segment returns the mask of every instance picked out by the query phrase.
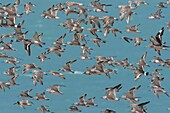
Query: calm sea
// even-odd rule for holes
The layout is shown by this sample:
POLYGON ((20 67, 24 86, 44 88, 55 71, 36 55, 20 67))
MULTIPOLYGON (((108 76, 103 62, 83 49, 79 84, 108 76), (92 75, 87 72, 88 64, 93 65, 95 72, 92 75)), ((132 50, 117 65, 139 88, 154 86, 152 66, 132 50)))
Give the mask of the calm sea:
MULTIPOLYGON (((108 101, 100 98, 105 95, 105 87, 114 87, 114 86, 121 83, 123 87, 116 95, 120 97, 131 88, 138 85, 143 86, 136 92, 136 96, 140 98, 140 102, 150 101, 149 105, 146 105, 148 113, 156 113, 160 112, 164 113, 168 113, 167 109, 170 105, 170 98, 165 95, 161 94, 159 99, 155 97, 150 88, 150 76, 142 76, 138 81, 134 81, 134 75, 130 69, 125 69, 121 67, 109 67, 113 69, 117 69, 118 74, 111 74, 111 79, 109 79, 104 75, 87 76, 80 73, 84 72, 86 67, 92 67, 95 63, 95 59, 86 61, 80 59, 81 49, 82 48, 68 45, 60 58, 52 52, 48 55, 51 59, 41 63, 39 61, 36 57, 45 51, 48 46, 52 46, 52 42, 59 38, 59 37, 65 33, 67 34, 63 42, 72 41, 74 33, 69 33, 69 30, 57 25, 62 22, 64 22, 68 18, 74 18, 79 17, 75 14, 67 16, 62 12, 58 12, 59 20, 53 20, 43 19, 40 15, 46 10, 54 4, 63 3, 67 0, 28 0, 31 2, 37 6, 31 9, 36 12, 28 15, 24 14, 22 18, 18 18, 16 23, 25 20, 23 27, 23 31, 29 31, 25 38, 32 38, 35 32, 43 33, 42 41, 46 43, 42 48, 35 45, 31 45, 31 56, 28 56, 23 47, 23 43, 13 43, 13 48, 18 50, 15 52, 6 52, 6 54, 20 58, 20 67, 18 72, 19 76, 16 81, 20 86, 14 86, 4 92, 0 91, 1 104, 0 105, 0 113, 37 113, 41 111, 34 110, 41 105, 45 105, 52 111, 58 113, 69 113, 72 111, 65 110, 76 102, 77 102, 79 97, 87 93, 86 99, 93 97, 95 97, 95 103, 99 105, 96 107, 77 107, 84 113, 97 113, 107 108, 115 110, 118 113, 130 113, 130 102, 122 99, 116 102, 108 101), (52 70, 56 71, 68 61, 75 59, 79 59, 72 65, 72 69, 77 71, 77 74, 63 73, 66 77, 66 80, 50 75, 45 75, 43 80, 45 85, 36 84, 38 86, 34 86, 31 78, 32 74, 30 71, 23 75, 22 72, 22 64, 34 63, 39 66, 41 66, 43 71, 47 71, 52 70), (53 95, 46 92, 46 97, 50 99, 49 101, 37 101, 32 99, 28 99, 35 104, 24 109, 16 105, 12 104, 23 99, 19 96, 20 92, 26 90, 33 89, 30 95, 34 97, 36 93, 41 93, 54 84, 66 85, 60 88, 64 95, 53 95)), ((162 14, 166 17, 159 20, 149 20, 148 17, 151 13, 155 13, 158 9, 156 5, 161 1, 159 0, 148 0, 149 6, 142 5, 134 11, 138 14, 136 15, 132 15, 129 25, 135 25, 140 24, 139 29, 140 33, 136 34, 126 32, 126 26, 127 24, 125 20, 121 21, 120 20, 114 23, 114 27, 122 30, 123 34, 117 33, 117 37, 114 37, 111 33, 104 39, 103 32, 97 34, 107 42, 105 44, 101 44, 101 47, 98 47, 91 42, 88 42, 87 46, 93 48, 91 57, 100 56, 118 56, 114 59, 121 60, 128 57, 130 63, 136 65, 140 58, 147 50, 148 53, 145 61, 151 66, 144 69, 152 73, 155 68, 163 68, 161 77, 165 77, 165 80, 161 84, 170 95, 170 75, 169 77, 170 69, 168 68, 159 66, 150 62, 148 62, 154 58, 153 56, 158 56, 155 51, 145 47, 150 44, 149 39, 151 35, 155 36, 158 31, 163 27, 165 27, 165 32, 162 39, 167 42, 167 45, 170 45, 169 37, 170 33, 166 28, 166 22, 170 21, 170 5, 167 9, 162 9, 162 14), (128 43, 121 39, 121 36, 138 37, 144 38, 148 41, 142 43, 142 45, 135 47, 133 43, 134 42, 128 43)), ((101 3, 112 4, 112 7, 106 7, 107 13, 100 13, 90 12, 89 15, 95 15, 101 17, 107 15, 119 18, 119 10, 116 6, 127 4, 128 0, 101 0, 101 3)), ((11 78, 3 74, 3 72, 13 65, 9 64, 1 63, 0 67, 0 81, 7 81, 11 78)), ((18 13, 24 13, 24 4, 27 0, 21 0, 21 3, 18 7, 18 13)), ((10 33, 14 32, 13 29, 9 29, 2 27, 0 31, 0 34, 10 33)), ((161 58, 169 59, 170 49, 162 52, 161 58)), ((89 9, 88 5, 92 0, 76 0, 76 2, 81 2, 89 9)), ((83 33, 88 35, 87 39, 94 38, 86 29, 83 33)), ((5 1, 7 0, 2 0, 2 4, 12 3, 16 2, 13 0, 5 1)), ((86 25, 82 25, 85 29, 90 28, 90 24, 86 25)), ((6 39, 3 41, 7 42, 11 39, 6 39)), ((81 18, 85 18, 82 14, 81 18)), ((4 59, 0 59, 2 63, 4 59)))

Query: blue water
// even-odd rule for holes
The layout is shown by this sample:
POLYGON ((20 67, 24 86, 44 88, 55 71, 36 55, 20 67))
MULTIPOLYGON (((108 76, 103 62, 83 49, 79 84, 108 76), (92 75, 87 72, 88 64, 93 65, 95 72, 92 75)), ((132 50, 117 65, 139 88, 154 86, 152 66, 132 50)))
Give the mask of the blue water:
MULTIPOLYGON (((109 79, 104 75, 87 76, 83 74, 76 74, 62 73, 66 75, 66 80, 50 75, 45 75, 43 81, 44 85, 37 84, 37 86, 33 85, 31 77, 32 75, 31 70, 25 74, 22 74, 23 64, 34 63, 42 68, 43 71, 53 70, 57 70, 63 66, 68 60, 78 59, 72 66, 72 69, 77 71, 84 72, 86 67, 92 67, 95 63, 95 59, 86 61, 79 59, 81 54, 81 48, 73 46, 67 45, 65 52, 63 52, 61 58, 52 53, 47 56, 52 60, 46 60, 42 63, 35 57, 39 55, 49 46, 52 46, 52 42, 65 33, 67 34, 63 42, 71 41, 74 33, 69 33, 69 30, 57 25, 62 22, 64 22, 68 18, 77 18, 75 14, 67 16, 62 12, 58 12, 59 20, 52 20, 44 19, 40 16, 44 10, 46 10, 54 4, 67 2, 64 0, 51 0, 47 1, 43 0, 29 0, 36 5, 32 10, 36 12, 28 15, 24 14, 22 18, 17 18, 17 23, 23 20, 25 20, 23 27, 23 31, 29 31, 25 38, 32 38, 34 33, 34 32, 43 33, 42 41, 47 43, 41 48, 35 45, 31 45, 31 56, 28 56, 23 47, 23 43, 13 43, 13 48, 18 50, 15 52, 5 52, 6 54, 17 57, 22 58, 19 64, 21 67, 17 73, 20 75, 16 81, 20 86, 11 86, 10 90, 8 89, 4 92, 0 91, 1 104, 0 105, 0 113, 37 113, 41 111, 34 110, 41 105, 49 106, 48 109, 57 113, 69 113, 72 111, 65 110, 75 102, 77 102, 79 97, 87 93, 87 99, 96 96, 95 103, 99 105, 96 107, 78 107, 84 113, 97 113, 107 108, 115 110, 118 113, 130 113, 130 102, 120 99, 120 101, 114 102, 101 99, 101 97, 105 95, 105 88, 114 86, 121 83, 123 87, 116 95, 120 97, 131 88, 138 85, 143 86, 137 91, 136 96, 140 97, 140 102, 150 101, 149 105, 146 105, 148 113, 156 113, 160 112, 164 113, 168 113, 167 109, 170 105, 169 97, 165 95, 161 94, 159 99, 155 97, 149 86, 150 84, 150 77, 143 76, 137 81, 133 80, 134 76, 131 70, 116 66, 114 68, 118 70, 118 75, 111 74, 111 79, 109 79), (30 95, 34 97, 36 93, 41 93, 54 84, 59 84, 67 86, 60 88, 64 95, 53 95, 46 92, 46 97, 50 99, 49 101, 40 101, 28 99, 35 104, 24 109, 12 104, 23 99, 19 95, 21 91, 33 89, 30 95)), ((158 9, 155 5, 161 1, 159 0, 148 0, 149 6, 142 5, 134 11, 138 14, 136 15, 132 15, 131 20, 129 25, 135 25, 140 24, 139 29, 140 33, 136 34, 132 33, 127 33, 125 27, 127 24, 125 20, 121 21, 120 20, 114 23, 114 27, 122 30, 123 34, 117 33, 117 37, 114 37, 111 33, 104 39, 102 32, 97 34, 107 42, 105 44, 101 44, 101 47, 98 47, 91 42, 88 42, 87 46, 93 48, 91 57, 100 56, 118 56, 114 59, 121 60, 128 57, 130 63, 134 64, 138 61, 145 51, 149 52, 147 53, 146 61, 151 67, 144 68, 151 73, 156 68, 163 68, 161 77, 165 77, 165 80, 161 84, 170 95, 170 87, 169 83, 170 79, 169 75, 170 69, 164 67, 160 67, 157 65, 149 62, 154 56, 158 56, 155 51, 145 47, 150 44, 149 39, 151 35, 155 36, 161 27, 165 27, 165 32, 162 39, 167 42, 167 45, 170 45, 169 37, 170 33, 166 28, 166 22, 170 21, 170 5, 167 9, 162 9, 163 15, 166 17, 159 20, 149 20, 148 18, 151 13, 155 13, 158 9), (120 39, 121 36, 126 36, 133 37, 138 36, 146 39, 147 41, 136 47, 134 46, 133 42, 128 43, 120 39)), ((107 14, 101 13, 90 12, 89 15, 96 15, 100 17, 108 15, 119 18, 119 10, 117 6, 122 4, 127 4, 127 0, 101 0, 101 3, 112 4, 112 6, 105 9, 109 11, 107 14)), ((0 70, 1 76, 0 81, 8 81, 9 77, 3 74, 3 72, 13 65, 9 64, 1 63, 0 70)), ((166 51, 161 51, 161 57, 169 60, 170 49, 166 51)), ((0 34, 10 33, 14 32, 13 29, 1 28, 0 34)), ((24 12, 23 5, 28 0, 21 0, 21 4, 18 9, 18 13, 24 12)), ((77 2, 82 2, 86 7, 92 0, 77 0, 77 2)), ((86 39, 95 38, 87 30, 82 32, 89 35, 86 39)), ((7 0, 2 0, 3 4, 16 2, 14 0, 6 1, 7 0)), ((82 25, 86 29, 90 27, 90 25, 82 25)), ((5 43, 11 39, 4 39, 5 43)), ((1 62, 5 59, 0 59, 1 62)), ((83 14, 81 17, 84 18, 83 14)))

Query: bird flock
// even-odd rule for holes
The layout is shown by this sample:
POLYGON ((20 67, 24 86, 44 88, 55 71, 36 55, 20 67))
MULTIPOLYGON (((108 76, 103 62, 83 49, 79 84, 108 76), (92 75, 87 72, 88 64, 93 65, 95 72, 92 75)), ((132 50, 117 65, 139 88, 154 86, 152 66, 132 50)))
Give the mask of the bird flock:
MULTIPOLYGON (((56 109, 50 109, 50 105, 48 106, 43 103, 45 101, 51 101, 51 98, 46 97, 46 93, 57 96, 60 95, 64 97, 65 93, 62 89, 71 87, 64 84, 68 76, 75 76, 79 75, 83 76, 87 76, 92 78, 101 76, 106 79, 106 82, 114 79, 114 77, 120 76, 120 71, 124 72, 126 70, 131 71, 131 75, 127 75, 124 81, 132 75, 134 77, 133 81, 139 85, 135 84, 128 89, 124 89, 124 85, 120 81, 118 85, 113 82, 113 86, 106 86, 104 83, 105 89, 100 88, 103 92, 102 97, 95 95, 91 98, 86 91, 85 93, 74 99, 78 101, 71 100, 73 104, 67 105, 65 110, 75 112, 83 112, 82 108, 88 109, 90 106, 92 109, 91 113, 93 113, 93 108, 97 109, 101 105, 94 99, 101 99, 106 102, 111 102, 116 103, 121 100, 128 102, 129 110, 132 113, 147 113, 148 106, 152 101, 136 95, 136 92, 141 89, 142 85, 138 83, 139 79, 142 78, 150 81, 148 89, 153 92, 153 97, 159 101, 160 96, 166 96, 169 102, 169 90, 160 84, 169 76, 162 77, 161 70, 170 68, 170 59, 164 59, 161 57, 165 50, 169 51, 170 43, 165 41, 164 32, 170 32, 170 22, 166 21, 160 28, 148 37, 135 36, 144 31, 137 29, 142 26, 141 22, 144 17, 148 21, 155 21, 159 23, 160 20, 166 18, 167 14, 163 13, 165 9, 170 9, 170 0, 165 1, 161 1, 154 7, 157 7, 157 11, 152 13, 146 17, 142 16, 138 24, 132 25, 133 20, 136 16, 141 15, 138 11, 139 8, 146 8, 152 5, 143 0, 134 0, 124 1, 124 3, 117 6, 119 17, 110 16, 110 8, 115 9, 113 2, 108 0, 109 4, 106 4, 104 0, 88 0, 89 4, 84 4, 80 2, 70 1, 60 3, 54 2, 54 4, 46 9, 42 10, 39 18, 48 21, 63 21, 57 25, 60 29, 57 31, 59 36, 49 43, 43 31, 38 33, 35 28, 31 29, 34 33, 31 38, 27 36, 30 31, 23 25, 28 22, 23 19, 23 16, 28 17, 36 13, 35 7, 39 5, 32 2, 24 2, 17 0, 13 3, 4 4, 3 1, 0 6, 0 24, 1 28, 11 31, 6 34, 1 33, 0 42, 0 54, 2 73, 1 71, 1 76, 7 76, 8 80, 1 77, 0 82, 1 93, 5 94, 7 90, 12 93, 12 88, 22 86, 22 84, 17 79, 23 76, 31 75, 32 83, 33 84, 31 89, 26 89, 18 94, 20 100, 8 104, 18 105, 26 110, 28 106, 32 106, 32 108, 43 113, 48 112, 54 113, 56 109), (108 41, 116 39, 126 45, 134 45, 133 48, 144 48, 145 52, 139 56, 139 60, 136 62, 130 62, 125 53, 121 53, 121 51, 117 49, 125 59, 118 59, 119 56, 115 56, 113 51, 111 56, 100 55, 96 56, 92 52, 99 51, 104 45, 111 46, 108 41), (53 70, 53 68, 49 70, 45 70, 41 67, 45 65, 49 68, 53 67, 52 64, 46 64, 50 60, 55 61, 56 57, 62 57, 66 55, 68 58, 76 53, 80 53, 77 57, 68 61, 61 60, 62 66, 53 70), (51 84, 48 88, 42 87, 44 88, 42 92, 38 92, 34 95, 30 95, 35 90, 37 86, 44 86, 45 82, 46 76, 59 78, 58 82, 55 84, 51 84), (78 70, 73 67, 78 62, 85 62, 87 61, 91 62, 86 67, 80 66, 82 70, 78 70), (121 30, 120 27, 115 28, 115 25, 121 22, 126 23, 125 30, 121 30), (66 50, 73 47, 74 48, 79 48, 79 51, 72 50, 70 55, 64 54, 66 50), (30 62, 25 55, 34 58, 34 62, 30 62), (42 105, 36 108, 36 101, 41 101, 42 105), (23 7, 24 9, 23 13, 18 13, 18 9, 23 7), (26 51, 22 56, 17 55, 20 51, 26 51), (35 56, 35 47, 42 51, 36 51, 39 55, 35 56), (148 59, 147 56, 154 54, 152 59, 148 59), (149 45, 145 47, 143 43, 149 43, 149 45), (2 67, 6 65, 10 67, 7 69, 2 67), (154 64, 155 66, 153 71, 150 69, 154 64), (61 34, 64 28, 67 32, 61 34), (130 36, 126 36, 127 33, 131 34, 130 36), (21 48, 19 44, 24 45, 21 48), (23 61, 27 61, 27 63, 22 63, 23 61), (119 91, 123 92, 122 96, 119 91)), ((98 109, 98 112, 111 113, 117 113, 113 106, 113 108, 106 108, 102 110, 98 109)), ((167 113, 170 109, 169 105, 167 105, 167 113)), ((108 51, 102 51, 103 54, 108 51)), ((27 77, 25 77, 25 81, 27 81, 27 77)), ((153 107, 160 107, 159 106, 151 106, 153 107)), ((83 81, 76 81, 81 83, 83 81)), ((132 52, 129 48, 129 52, 132 52)))

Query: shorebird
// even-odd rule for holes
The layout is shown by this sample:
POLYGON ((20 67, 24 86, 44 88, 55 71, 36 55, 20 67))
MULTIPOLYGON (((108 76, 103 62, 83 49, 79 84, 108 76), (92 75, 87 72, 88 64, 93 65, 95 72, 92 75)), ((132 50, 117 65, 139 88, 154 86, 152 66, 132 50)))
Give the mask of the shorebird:
POLYGON ((70 28, 70 32, 76 31, 74 32, 78 33, 82 33, 84 29, 84 27, 83 27, 78 24, 75 25, 74 25, 70 28))
POLYGON ((16 77, 17 79, 19 75, 16 75, 14 76, 10 79, 9 79, 7 83, 6 81, 6 85, 9 87, 10 86, 16 86, 21 85, 16 83, 16 77))
POLYGON ((150 15, 148 18, 151 19, 151 20, 164 18, 165 17, 161 15, 162 13, 161 9, 160 9, 156 11, 156 13, 150 15))
POLYGON ((41 85, 43 85, 43 78, 42 74, 34 74, 32 77, 34 86, 38 85, 37 84, 37 82, 40 82, 41 85))
POLYGON ((164 2, 159 2, 157 5, 158 8, 167 8, 167 6, 164 6, 167 4, 164 2))
POLYGON ((106 88, 105 87, 106 94, 107 95, 102 97, 102 98, 108 100, 113 101, 117 101, 120 99, 116 97, 116 93, 120 91, 119 90, 122 88, 121 84, 119 84, 114 87, 106 88))
POLYGON ((165 62, 162 58, 155 56, 153 57, 155 58, 151 60, 151 62, 164 66, 167 64, 165 62))
POLYGON ((112 69, 108 68, 109 69, 104 69, 104 72, 109 79, 111 78, 109 73, 112 72, 116 74, 117 74, 117 70, 112 69))
POLYGON ((108 33, 112 32, 112 33, 116 38, 116 35, 117 37, 116 32, 118 32, 122 34, 122 30, 121 32, 119 29, 110 27, 111 26, 106 26, 108 27, 104 27, 104 37, 106 37, 108 33))
POLYGON ((0 82, 0 87, 4 93, 5 92, 5 88, 6 86, 9 90, 11 88, 7 85, 6 84, 5 82, 1 81, 0 82))
POLYGON ((131 3, 132 6, 134 3, 134 7, 131 9, 135 9, 138 8, 141 4, 148 5, 149 5, 147 2, 142 0, 143 1, 132 1, 132 5, 131 3))
POLYGON ((68 2, 65 2, 65 6, 67 7, 76 6, 84 6, 84 4, 82 3, 70 1, 66 1, 68 2))
POLYGON ((6 9, 7 13, 6 11, 7 15, 6 16, 8 17, 4 17, 4 20, 6 20, 6 23, 2 25, 5 27, 10 28, 14 28, 15 26, 16 20, 17 18, 21 18, 23 14, 23 13, 18 14, 15 12, 13 12, 13 8, 10 12, 9 10, 7 11, 6 9))
POLYGON ((8 28, 14 28, 15 26, 15 18, 3 17, 3 20, 5 20, 1 22, 1 26, 8 28), (5 21, 5 22, 4 23, 4 21, 5 21))
POLYGON ((146 102, 138 104, 133 104, 129 105, 131 106, 131 112, 134 113, 147 113, 145 106, 147 104, 151 102, 149 101, 146 102))
POLYGON ((63 95, 62 91, 61 93, 60 91, 61 90, 59 90, 61 86, 64 86, 62 85, 54 85, 51 87, 46 89, 46 91, 52 94, 59 94, 63 95))
POLYGON ((161 93, 164 94, 169 97, 168 93, 164 90, 165 89, 160 86, 157 86, 153 84, 151 84, 151 89, 156 97, 159 98, 159 94, 161 93))
POLYGON ((137 90, 142 86, 140 85, 138 86, 136 86, 132 88, 126 93, 125 92, 125 96, 124 94, 121 98, 123 98, 129 101, 134 103, 139 102, 139 99, 135 97, 135 94, 137 90))
POLYGON ((129 23, 130 22, 130 18, 132 14, 136 14, 137 13, 133 12, 130 6, 125 6, 127 5, 123 6, 124 5, 120 6, 122 5, 118 6, 118 8, 120 8, 119 14, 120 16, 119 15, 121 22, 124 18, 126 13, 126 22, 129 23))
POLYGON ((86 94, 82 95, 80 98, 79 96, 79 101, 74 103, 75 105, 80 106, 88 106, 86 105, 87 101, 86 103, 85 99, 87 95, 88 94, 86 94))
POLYGON ((14 30, 16 30, 14 34, 16 37, 16 42, 24 42, 25 37, 28 32, 29 31, 23 32, 21 31, 20 27, 16 29, 14 30))
POLYGON ((108 6, 113 6, 110 4, 102 4, 98 1, 100 0, 95 0, 93 1, 88 5, 94 8, 92 9, 96 12, 100 12, 107 13, 109 12, 105 10, 105 7, 108 6))
POLYGON ((148 41, 146 39, 138 37, 133 38, 134 41, 134 45, 137 46, 141 45, 142 40, 143 41, 148 41))
POLYGON ((6 63, 15 65, 19 63, 19 61, 15 58, 9 58, 3 61, 6 63))
POLYGON ((83 7, 84 6, 78 5, 78 16, 82 15, 82 13, 85 17, 86 19, 88 16, 88 12, 89 10, 88 9, 83 7))
POLYGON ((75 106, 69 106, 71 107, 67 108, 67 110, 75 112, 81 112, 81 110, 80 110, 75 106))
MULTIPOLYGON (((23 23, 24 25, 25 20, 23 20, 19 22, 14 28, 15 32, 18 33, 22 33, 22 29, 25 29, 23 28, 22 27, 23 23)), ((27 30, 27 32, 28 32, 28 31, 27 30)))
POLYGON ((22 91, 20 94, 21 97, 24 98, 31 98, 33 97, 28 94, 33 90, 31 88, 30 90, 22 91))
POLYGON ((109 61, 112 62, 115 56, 106 57, 104 56, 95 56, 97 62, 105 62, 107 64, 108 63, 109 65, 109 61))
POLYGON ((74 39, 78 39, 80 41, 87 43, 87 40, 85 38, 89 35, 79 33, 75 33, 74 35, 74 39))
POLYGON ((76 18, 75 23, 78 24, 85 23, 83 24, 87 25, 88 21, 82 18, 76 18))
POLYGON ((90 50, 94 50, 92 48, 88 47, 84 44, 82 44, 81 47, 82 48, 81 53, 83 55, 87 54, 85 53, 91 54, 90 50))
POLYGON ((96 61, 99 62, 103 62, 107 61, 107 57, 103 56, 95 56, 96 61))
POLYGON ((13 104, 15 105, 16 104, 25 109, 25 106, 32 106, 33 103, 28 100, 22 100, 21 101, 17 101, 17 102, 13 104))
POLYGON ((136 14, 135 15, 138 13, 132 11, 132 9, 128 7, 125 9, 126 15, 126 22, 129 23, 130 22, 130 18, 132 14, 136 14))
POLYGON ((138 68, 139 67, 132 65, 134 64, 130 64, 129 68, 132 70, 137 70, 138 68))
POLYGON ((0 43, 2 47, 1 46, 0 50, 9 51, 17 51, 13 48, 12 47, 13 40, 9 41, 11 42, 5 43, 2 41, 0 41, 0 43))
POLYGON ((44 46, 45 43, 41 41, 40 37, 44 34, 42 32, 39 36, 37 33, 38 32, 35 32, 34 37, 34 39, 23 39, 22 42, 24 42, 24 48, 30 57, 31 53, 30 46, 33 44, 35 44, 41 47, 42 47, 42 43, 44 46))
POLYGON ((104 73, 104 69, 102 67, 102 66, 97 64, 97 65, 95 65, 92 68, 86 67, 86 69, 87 71, 83 73, 87 75, 93 75, 93 74, 97 74, 100 75, 104 73), (96 66, 97 66, 97 69, 96 66), (101 70, 103 70, 101 71, 101 70), (97 65, 98 65, 98 66, 97 65))
POLYGON ((91 41, 97 45, 99 48, 100 46, 99 42, 100 43, 106 43, 106 41, 101 39, 102 38, 97 37, 95 38, 91 38, 90 41, 91 41))
POLYGON ((65 13, 67 17, 69 14, 77 14, 78 16, 79 12, 74 9, 71 9, 67 7, 65 9, 65 13))
POLYGON ((33 4, 30 2, 24 4, 25 13, 28 15, 30 13, 34 13, 34 10, 33 12, 31 8, 36 6, 34 5, 36 4, 33 4))
POLYGON ((131 43, 129 42, 133 40, 133 39, 126 36, 124 36, 120 37, 126 41, 126 42, 131 43))
MULTIPOLYGON (((97 16, 87 16, 87 17, 89 20, 92 27, 91 30, 95 31, 94 30, 93 28, 95 28, 96 31, 97 29, 95 27, 97 24, 98 28, 102 28, 101 27, 99 20, 99 17, 97 16)), ((90 28, 89 29, 90 31, 90 28)), ((99 31, 99 30, 98 29, 98 31, 99 31)))
POLYGON ((112 27, 108 26, 106 27, 104 27, 104 35, 105 39, 106 37, 110 32, 110 28, 112 27))
POLYGON ((116 113, 116 111, 112 110, 107 108, 107 109, 101 111, 101 112, 108 113, 116 113))
POLYGON ((54 5, 47 10, 48 11, 42 11, 44 12, 40 15, 43 17, 47 19, 53 19, 51 20, 59 19, 59 17, 57 15, 58 11, 57 8, 54 8, 54 5))
POLYGON ((161 55, 161 50, 167 50, 167 47, 169 48, 170 46, 160 46, 153 45, 149 45, 149 48, 153 48, 158 55, 161 55))
POLYGON ((118 19, 114 17, 110 16, 104 16, 101 18, 98 19, 103 21, 103 28, 105 28, 109 26, 109 25, 113 26, 114 22, 117 21, 118 21, 118 19))
POLYGON ((124 36, 120 37, 126 41, 126 42, 131 43, 129 42, 134 40, 134 45, 137 46, 141 45, 142 40, 143 41, 148 41, 146 39, 138 37, 131 38, 124 36))
POLYGON ((6 38, 14 38, 14 34, 2 34, 0 38, 0 40, 2 40, 6 38))
POLYGON ((57 5, 56 3, 57 10, 60 11, 64 11, 64 4, 60 3, 58 3, 57 5))
POLYGON ((46 106, 42 105, 39 107, 35 109, 38 110, 42 112, 43 113, 47 113, 45 112, 55 113, 53 112, 52 112, 48 109, 47 110, 46 106))
POLYGON ((77 59, 66 62, 66 64, 62 67, 58 70, 60 70, 64 72, 69 72, 73 73, 75 72, 71 69, 71 65, 78 60, 75 60, 77 59))
POLYGON ((126 28, 127 30, 125 31, 135 33, 139 33, 141 31, 138 31, 138 27, 140 24, 131 26, 127 25, 126 28))
POLYGON ((169 59, 165 59, 163 64, 160 65, 165 66, 169 68, 170 66, 170 60, 169 59))
POLYGON ((93 59, 85 54, 82 54, 80 57, 80 59, 85 60, 91 60, 93 59))
MULTIPOLYGON (((104 62, 98 62, 91 68, 97 71, 102 74, 103 73, 107 73, 108 70, 106 70, 108 69, 104 70, 104 62)), ((110 70, 109 69, 109 71, 110 71, 110 70)))
POLYGON ((97 32, 102 32, 102 31, 96 28, 89 28, 86 30, 89 30, 91 34, 97 37, 99 36, 95 33, 97 32))
POLYGON ((146 58, 147 52, 145 52, 141 57, 139 61, 138 63, 137 61, 138 67, 142 67, 146 66, 150 67, 149 66, 146 62, 146 58))
POLYGON ((79 40, 80 39, 77 39, 73 38, 73 40, 66 43, 73 46, 81 46, 82 45, 79 40))
POLYGON ((128 59, 129 58, 124 58, 126 59, 115 61, 117 60, 111 61, 113 62, 110 64, 114 65, 112 64, 123 67, 124 68, 128 67, 129 66, 130 66, 128 59))
POLYGON ((45 92, 41 93, 36 93, 36 95, 34 99, 37 100, 48 100, 50 99, 45 97, 45 92))
POLYGON ((156 35, 155 37, 151 36, 150 40, 152 43, 149 47, 154 49, 159 55, 161 55, 160 50, 165 50, 170 47, 170 46, 163 45, 167 42, 163 42, 162 37, 164 33, 164 27, 162 27, 156 35))
POLYGON ((55 41, 53 43, 56 47, 65 46, 67 45, 63 43, 64 38, 66 37, 66 32, 65 34, 61 36, 55 41))
POLYGON ((41 61, 39 62, 43 62, 47 59, 51 59, 46 56, 47 53, 45 52, 43 53, 42 53, 38 56, 36 57, 41 61))
POLYGON ((41 69, 41 67, 37 66, 33 63, 29 64, 24 64, 23 66, 24 68, 22 74, 23 74, 30 70, 31 69, 35 69, 36 68, 41 69))
POLYGON ((93 98, 89 98, 86 102, 86 106, 98 106, 98 105, 94 103, 94 101, 95 97, 91 97, 93 98))
POLYGON ((41 41, 41 37, 43 36, 43 33, 39 34, 36 32, 35 31, 33 38, 34 38, 31 42, 34 44, 39 45, 37 46, 42 47, 42 45, 46 45, 44 44, 46 43, 41 41))
POLYGON ((8 11, 6 12, 10 11, 14 13, 16 13, 18 8, 19 3, 20 5, 20 0, 15 0, 17 1, 13 4, 12 4, 11 8, 9 5, 11 4, 3 5, 4 10, 8 11))
POLYGON ((137 70, 134 72, 132 73, 135 74, 134 80, 137 81, 140 77, 142 75, 148 76, 149 74, 149 72, 145 72, 143 66, 138 65, 137 70))
POLYGON ((14 73, 18 70, 16 69, 20 67, 21 66, 14 66, 12 67, 11 67, 7 70, 9 71, 7 71, 2 74, 6 74, 8 76, 14 76, 18 75, 14 73))
POLYGON ((57 56, 61 57, 61 52, 65 52, 63 51, 66 49, 62 48, 61 49, 57 47, 50 47, 46 48, 47 50, 46 54, 48 54, 52 52, 54 52, 57 56))
POLYGON ((5 54, 7 53, 0 52, 0 58, 14 58, 5 54))
POLYGON ((156 68, 152 73, 155 77, 160 75, 162 74, 158 71, 160 71, 163 69, 158 69, 156 68))
POLYGON ((160 73, 159 70, 161 69, 155 69, 153 73, 153 75, 151 79, 151 84, 152 86, 156 86, 161 87, 161 82, 165 79, 160 77, 159 78, 160 73))
POLYGON ((41 85, 43 85, 43 75, 47 75, 48 74, 40 70, 34 70, 32 71, 33 75, 32 77, 34 86, 36 86, 37 82, 40 82, 41 85))
POLYGON ((152 43, 152 45, 158 46, 162 46, 163 42, 162 40, 162 36, 164 33, 164 27, 162 27, 160 31, 157 33, 155 37, 151 36, 150 40, 152 43))
POLYGON ((64 75, 65 74, 63 74, 59 72, 50 70, 49 73, 50 74, 55 75, 53 76, 57 76, 63 79, 66 79, 64 75))
POLYGON ((31 55, 31 53, 30 46, 34 43, 32 43, 31 39, 25 39, 21 41, 24 42, 24 48, 29 56, 31 55))
POLYGON ((115 37, 117 36, 116 33, 117 32, 121 33, 122 35, 122 31, 116 28, 110 28, 110 30, 115 37))

